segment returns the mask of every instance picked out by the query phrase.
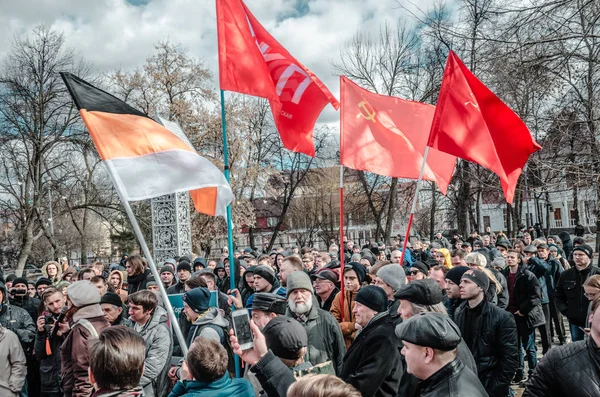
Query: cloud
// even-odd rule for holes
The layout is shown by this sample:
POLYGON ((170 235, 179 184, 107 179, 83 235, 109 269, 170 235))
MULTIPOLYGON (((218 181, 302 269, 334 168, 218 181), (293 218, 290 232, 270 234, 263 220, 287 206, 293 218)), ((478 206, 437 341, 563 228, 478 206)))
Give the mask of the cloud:
MULTIPOLYGON (((128 70, 142 65, 147 57, 153 53, 155 43, 166 38, 175 43, 181 43, 192 56, 203 59, 214 74, 216 88, 217 62, 217 43, 214 1, 180 0, 106 0, 92 1, 70 0, 44 0, 12 1, 4 0, 0 17, 0 37, 8 38, 25 34, 37 25, 44 24, 64 32, 68 45, 74 47, 100 72, 109 72, 119 68, 128 70)), ((377 32, 382 22, 391 22, 408 17, 407 12, 398 7, 397 0, 366 1, 362 0, 247 0, 246 4, 257 18, 277 40, 281 43, 301 62, 311 69, 339 99, 339 81, 331 64, 338 56, 340 50, 358 31, 377 32)), ((333 125, 338 122, 339 114, 329 105, 321 116, 319 122, 333 125)), ((4 57, 10 49, 10 40, 0 40, 0 58, 4 57)))

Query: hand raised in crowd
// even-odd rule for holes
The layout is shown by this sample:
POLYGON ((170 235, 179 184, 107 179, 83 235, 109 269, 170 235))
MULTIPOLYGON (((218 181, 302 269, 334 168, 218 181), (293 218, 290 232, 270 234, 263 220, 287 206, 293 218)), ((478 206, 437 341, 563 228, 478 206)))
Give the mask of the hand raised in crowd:
POLYGON ((36 325, 39 332, 44 332, 45 330, 46 321, 44 316, 39 316, 41 317, 38 317, 36 325))
POLYGON ((243 361, 251 365, 255 365, 263 356, 267 354, 268 350, 266 343, 265 337, 254 322, 253 320, 250 320, 250 326, 254 339, 252 348, 247 350, 242 351, 233 330, 230 330, 230 342, 234 353, 241 357, 243 361))
POLYGON ((233 304, 236 309, 241 309, 243 308, 243 304, 242 300, 241 295, 238 289, 228 290, 228 305, 230 306, 233 304))

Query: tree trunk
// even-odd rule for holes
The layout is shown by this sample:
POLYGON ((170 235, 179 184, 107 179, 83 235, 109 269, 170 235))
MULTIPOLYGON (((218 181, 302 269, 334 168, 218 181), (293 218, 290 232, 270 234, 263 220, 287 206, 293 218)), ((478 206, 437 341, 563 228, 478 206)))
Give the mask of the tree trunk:
POLYGON ((32 248, 34 240, 33 231, 33 220, 28 220, 27 226, 26 226, 22 241, 21 251, 20 251, 16 270, 15 272, 18 277, 24 276, 25 275, 24 271, 27 260, 32 248))

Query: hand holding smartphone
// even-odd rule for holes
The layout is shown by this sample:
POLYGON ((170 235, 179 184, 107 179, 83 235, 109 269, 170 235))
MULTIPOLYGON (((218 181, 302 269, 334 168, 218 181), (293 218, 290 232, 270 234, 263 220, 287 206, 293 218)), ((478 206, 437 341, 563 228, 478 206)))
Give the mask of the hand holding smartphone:
POLYGON ((247 350, 253 348, 253 337, 252 332, 250 326, 250 320, 247 309, 242 309, 240 310, 236 310, 232 312, 233 328, 239 344, 242 351, 247 350))

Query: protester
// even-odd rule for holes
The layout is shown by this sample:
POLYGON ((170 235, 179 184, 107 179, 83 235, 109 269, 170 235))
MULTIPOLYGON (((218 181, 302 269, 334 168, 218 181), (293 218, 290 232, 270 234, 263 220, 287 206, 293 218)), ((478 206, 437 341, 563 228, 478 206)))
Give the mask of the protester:
POLYGON ((218 308, 209 306, 210 298, 210 289, 201 287, 195 288, 185 293, 183 298, 184 302, 184 308, 182 313, 186 316, 191 325, 186 342, 189 346, 199 336, 220 342, 223 346, 227 346, 226 341, 227 335, 230 325, 220 312, 218 308))
POLYGON ((470 269, 465 266, 459 266, 455 265, 452 270, 451 268, 446 275, 446 294, 448 298, 448 301, 446 305, 447 312, 451 319, 454 320, 454 314, 457 308, 461 305, 463 301, 460 296, 460 281, 464 273, 470 269))
MULTIPOLYGON (((19 307, 25 310, 30 316, 34 322, 37 318, 38 307, 41 301, 28 295, 28 280, 23 277, 19 277, 14 279, 12 286, 9 292, 11 296, 10 302, 13 307, 19 307)), ((35 290, 35 284, 34 287, 35 290)))
POLYGON ((343 357, 345 352, 343 337, 340 328, 331 314, 317 307, 312 300, 314 291, 308 275, 303 272, 294 272, 287 278, 287 294, 288 308, 286 315, 300 322, 305 329, 308 336, 307 352, 305 360, 315 365, 330 361, 332 361, 336 374, 341 374, 343 357))
POLYGON ((58 262, 54 261, 50 261, 45 263, 41 270, 44 277, 51 280, 52 285, 55 285, 62 280, 62 272, 63 274, 62 266, 60 266, 58 262))
POLYGON ((399 339, 394 336, 395 324, 388 311, 388 298, 384 290, 379 287, 370 285, 360 289, 355 297, 353 312, 355 315, 358 332, 344 357, 341 378, 346 382, 352 385, 365 396, 386 396, 395 397, 398 391, 402 374, 400 346, 399 339))
POLYGON ((128 295, 127 289, 123 288, 123 284, 124 276, 122 271, 118 270, 112 270, 109 276, 109 284, 113 286, 114 291, 121 299, 122 303, 126 303, 128 295))
POLYGON ((180 294, 185 292, 185 283, 191 276, 192 272, 192 268, 189 262, 184 261, 177 264, 177 271, 178 281, 167 289, 167 294, 171 295, 172 294, 180 294))
POLYGON ((320 269, 312 276, 315 293, 320 308, 326 311, 330 311, 335 296, 339 293, 339 289, 335 285, 338 279, 337 274, 328 269, 320 269))
POLYGON ((53 286, 52 281, 49 279, 45 277, 40 277, 35 283, 36 296, 39 297, 40 301, 43 294, 45 290, 49 287, 53 286))
POLYGON ((147 279, 151 274, 150 270, 145 268, 145 261, 140 256, 136 255, 132 255, 127 258, 125 264, 126 269, 127 273, 127 285, 128 283, 127 291, 129 295, 130 295, 141 290, 146 289, 147 279))
POLYGON ((353 311, 354 305, 354 299, 357 293, 360 289, 365 281, 366 277, 366 269, 362 264, 355 262, 351 262, 345 266, 344 273, 344 280, 345 286, 343 307, 341 300, 342 292, 338 293, 334 299, 330 311, 339 324, 343 335, 347 349, 352 342, 356 332, 355 323, 355 319, 353 311), (342 319, 343 312, 343 321, 342 319))
POLYGON ((104 316, 109 323, 113 326, 117 325, 121 325, 129 327, 133 327, 133 323, 129 319, 124 316, 124 309, 121 298, 116 293, 108 292, 101 297, 100 303, 104 316))
MULTIPOLYGON (((272 267, 265 265, 259 265, 254 270, 254 292, 265 292, 274 293, 285 298, 286 294, 286 289, 282 287, 277 286, 277 278, 274 273, 272 267)), ((246 303, 246 307, 249 308, 252 306, 252 302, 254 298, 254 295, 251 295, 248 299, 246 303)))
POLYGON ((271 320, 278 316, 285 315, 287 305, 286 300, 278 295, 271 293, 256 293, 252 305, 252 319, 257 326, 262 330, 271 320))
POLYGON ((470 349, 477 364, 478 370, 478 376, 490 397, 505 397, 509 394, 510 384, 519 366, 517 346, 517 334, 515 320, 511 314, 486 300, 485 292, 489 289, 490 281, 485 272, 471 269, 463 274, 460 285, 461 298, 466 301, 456 310, 454 318, 466 343, 470 349))
POLYGON ((170 265, 164 265, 160 270, 160 277, 162 282, 165 289, 167 289, 176 284, 177 280, 175 279, 175 275, 173 267, 170 265))
POLYGON ((24 387, 27 370, 26 358, 18 336, 12 331, 4 327, 4 325, 0 324, 0 395, 4 397, 16 397, 20 395, 21 391, 24 387))
POLYGON ((420 280, 424 279, 428 277, 429 269, 429 265, 423 262, 417 261, 408 268, 408 272, 407 277, 409 281, 413 281, 420 280))
POLYGON ((255 395, 252 387, 248 380, 239 378, 231 379, 227 370, 228 366, 228 354, 222 345, 218 341, 198 336, 190 346, 186 359, 182 368, 182 374, 183 380, 178 381, 169 397, 177 397, 181 396, 190 397, 199 397, 203 396, 224 397, 228 396, 251 397, 255 395))
POLYGON ((281 261, 279 265, 279 269, 278 278, 282 287, 286 287, 287 283, 287 279, 290 274, 295 271, 303 271, 303 266, 302 262, 298 257, 294 256, 283 257, 282 255, 278 255, 277 258, 281 258, 281 261))
MULTIPOLYGON (((421 313, 396 326, 396 334, 402 341, 403 345, 402 352, 406 362, 406 371, 421 381, 419 385, 421 397, 488 397, 486 391, 475 374, 462 363, 456 356, 456 348, 461 342, 461 334, 457 326, 445 315, 441 313, 421 313)), ((508 392, 504 397, 508 396, 508 392)))
POLYGON ((407 283, 406 276, 403 268, 397 263, 392 264, 384 265, 376 272, 375 281, 375 285, 383 289, 387 297, 387 308, 391 317, 395 324, 399 324, 402 320, 398 312, 398 308, 401 302, 395 298, 394 294, 401 290, 407 283))
POLYGON ((485 291, 487 300, 502 309, 506 308, 508 304, 508 293, 504 276, 498 272, 492 269, 487 267, 488 260, 485 255, 479 252, 472 252, 465 257, 465 261, 470 268, 474 270, 478 270, 484 273, 487 277, 489 281, 488 291, 485 291))
MULTIPOLYGON (((583 285, 588 278, 593 275, 600 274, 600 269, 592 265, 593 251, 589 245, 585 244, 573 248, 573 259, 575 266, 563 272, 560 277, 556 286, 556 294, 555 296, 557 309, 568 319, 571 337, 572 342, 583 340, 584 336, 583 328, 585 325, 589 301, 586 297, 583 285)), ((562 232, 559 236, 563 238, 562 232)))
POLYGON ((592 304, 592 308, 590 316, 590 327, 589 336, 583 340, 561 346, 554 347, 544 356, 528 381, 523 397, 552 397, 575 396, 600 396, 600 368, 598 364, 598 352, 600 345, 600 298, 596 297, 592 304))
POLYGON ((86 397, 90 395, 93 388, 88 376, 89 360, 88 348, 90 340, 96 339, 101 332, 110 325, 104 317, 102 310, 99 304, 101 298, 97 289, 87 280, 73 282, 67 289, 67 305, 66 322, 58 324, 60 334, 68 333, 64 342, 61 347, 61 389, 66 397, 86 397))
POLYGON ((60 372, 61 374, 60 348, 65 338, 64 334, 59 334, 57 328, 55 333, 55 329, 58 325, 59 317, 65 306, 66 300, 61 291, 54 288, 49 288, 43 293, 42 298, 44 309, 37 321, 37 329, 34 348, 36 358, 39 362, 40 377, 40 391, 44 396, 51 397, 61 397, 63 394, 60 388, 60 372))
POLYGON ((145 370, 146 345, 143 338, 132 329, 122 326, 115 326, 108 328, 101 332, 98 338, 90 343, 89 352, 90 363, 89 374, 90 381, 96 390, 92 397, 127 397, 144 396, 143 390, 139 385, 145 370))
POLYGON ((133 323, 133 327, 142 337, 146 344, 146 354, 144 371, 140 383, 143 388, 146 397, 164 396, 168 389, 168 372, 170 368, 170 361, 173 342, 170 328, 167 324, 167 314, 165 310, 158 306, 158 301, 156 296, 152 291, 142 290, 128 296, 129 313, 130 319, 133 323))

